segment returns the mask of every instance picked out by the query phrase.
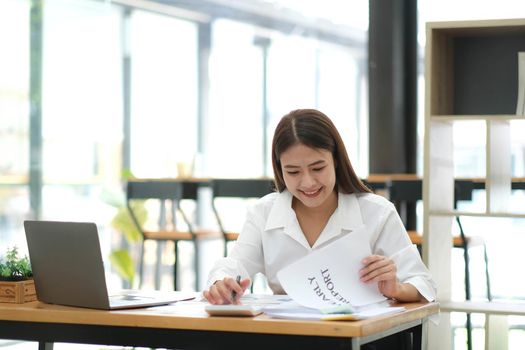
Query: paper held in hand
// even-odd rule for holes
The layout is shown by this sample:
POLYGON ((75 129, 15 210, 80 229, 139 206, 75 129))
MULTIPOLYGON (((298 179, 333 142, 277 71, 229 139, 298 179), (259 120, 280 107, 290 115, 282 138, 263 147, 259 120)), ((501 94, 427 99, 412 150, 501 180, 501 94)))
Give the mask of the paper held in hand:
MULTIPOLYGON (((366 235, 362 234, 356 230, 317 250, 279 271, 277 275, 281 284, 288 295, 297 303, 306 308, 302 314, 299 310, 281 310, 281 316, 291 317, 291 312, 297 313, 298 318, 306 318, 309 313, 312 319, 336 319, 345 315, 353 315, 354 319, 365 318, 404 311, 403 307, 390 308, 385 301, 387 300, 379 291, 377 283, 364 283, 360 281, 359 270, 363 267, 362 259, 372 254, 366 235)), ((277 308, 273 310, 265 310, 266 313, 272 313, 272 316, 279 317, 279 312, 277 308)))
POLYGON ((321 309, 341 305, 348 305, 355 307, 381 302, 387 299, 379 291, 377 283, 364 283, 360 281, 359 270, 363 267, 362 260, 372 254, 371 249, 367 240, 367 236, 356 230, 317 250, 279 271, 277 275, 281 284, 286 292, 293 300, 306 307, 321 309))

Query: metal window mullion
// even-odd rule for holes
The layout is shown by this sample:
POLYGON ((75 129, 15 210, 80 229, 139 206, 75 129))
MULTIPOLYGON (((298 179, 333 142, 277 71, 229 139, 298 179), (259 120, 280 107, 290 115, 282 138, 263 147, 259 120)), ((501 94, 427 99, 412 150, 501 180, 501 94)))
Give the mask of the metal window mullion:
POLYGON ((126 7, 122 13, 121 31, 122 49, 122 89, 123 125, 122 169, 124 170, 131 170, 131 85, 132 79, 131 75, 132 63, 130 41, 131 43, 131 16, 132 10, 126 7))
POLYGON ((42 158, 43 153, 42 130, 42 70, 43 48, 43 0, 32 0, 30 10, 30 67, 29 102, 30 103, 29 140, 30 145, 29 150, 29 191, 31 214, 34 219, 40 219, 42 210, 43 163, 42 158))

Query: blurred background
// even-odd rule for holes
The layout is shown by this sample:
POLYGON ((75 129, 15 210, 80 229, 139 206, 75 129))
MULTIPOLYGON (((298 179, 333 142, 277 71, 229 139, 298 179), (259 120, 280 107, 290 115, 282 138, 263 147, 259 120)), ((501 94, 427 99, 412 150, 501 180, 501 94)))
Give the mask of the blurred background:
MULTIPOLYGON (((227 0, 186 1, 182 0, 41 0, 0 0, 0 253, 16 244, 23 253, 27 251, 22 223, 26 219, 36 219, 97 222, 103 251, 106 257, 116 247, 135 249, 112 224, 125 199, 124 184, 130 174, 137 178, 251 178, 272 176, 270 146, 275 125, 284 114, 296 108, 317 108, 331 117, 341 133, 358 176, 365 178, 370 174, 369 91, 368 43, 369 1, 227 0)), ((417 5, 417 174, 422 175, 425 22, 429 21, 525 17, 524 1, 443 1, 418 0, 417 5)), ((494 227, 495 234, 485 236, 488 247, 494 298, 520 300, 525 299, 525 282, 521 279, 509 279, 510 271, 518 271, 516 259, 525 243, 523 220, 507 218, 485 220, 480 225, 494 227)), ((460 126, 453 147, 457 177, 483 177, 485 173, 485 123, 473 127, 470 122, 468 139, 460 126)), ((525 176, 525 123, 512 122, 512 168, 515 176, 525 176)), ((511 320, 510 348, 518 349, 525 340, 525 320, 517 317, 511 320)), ((221 242, 211 242, 203 248, 206 253, 201 267, 203 280, 212 261, 222 254, 221 242)), ((181 289, 193 289, 191 266, 181 247, 181 289)), ((473 297, 485 298, 483 274, 473 272, 473 297)), ((170 289, 170 247, 165 250, 166 279, 161 286, 170 289)), ((514 190, 512 207, 525 208, 525 193, 514 190)), ((463 276, 453 276, 454 292, 460 300, 463 296, 463 276)), ((108 264, 108 278, 115 287, 126 284, 108 264)), ((465 211, 484 207, 484 196, 464 204, 465 211)), ((464 219, 464 227, 471 233, 479 230, 480 221, 464 219)), ((455 336, 458 349, 464 348, 464 332, 459 325, 455 336)), ((418 228, 422 221, 422 207, 418 204, 418 228)), ((458 252, 453 263, 462 264, 462 253, 458 252)), ((214 225, 213 221, 203 218, 203 225, 214 225)), ((153 288, 152 281, 145 281, 144 288, 153 288)), ((482 347, 483 335, 479 333, 477 344, 482 347)), ((482 325, 483 315, 473 322, 482 325)), ((457 324, 462 324, 462 315, 457 315, 457 324)), ((473 266, 482 271, 483 263, 473 266)), ((244 217, 238 214, 239 225, 244 217)))

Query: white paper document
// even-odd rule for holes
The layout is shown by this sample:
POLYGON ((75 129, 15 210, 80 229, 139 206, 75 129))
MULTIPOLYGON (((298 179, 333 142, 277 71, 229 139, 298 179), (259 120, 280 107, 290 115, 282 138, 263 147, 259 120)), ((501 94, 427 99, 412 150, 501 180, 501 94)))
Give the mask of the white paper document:
POLYGON ((332 308, 339 305, 353 307, 358 307, 381 302, 387 299, 379 292, 377 283, 364 283, 360 281, 359 270, 363 267, 362 259, 371 255, 371 249, 367 240, 367 236, 356 230, 317 250, 279 271, 277 275, 282 286, 288 295, 295 301, 303 306, 315 309, 321 309, 332 308))
POLYGON ((269 316, 274 318, 289 319, 339 321, 348 321, 361 320, 379 316, 394 314, 404 311, 406 307, 392 307, 385 303, 376 304, 372 307, 363 308, 362 310, 359 309, 352 313, 324 313, 319 310, 305 307, 298 304, 289 303, 285 304, 268 306, 263 308, 263 312, 269 316))

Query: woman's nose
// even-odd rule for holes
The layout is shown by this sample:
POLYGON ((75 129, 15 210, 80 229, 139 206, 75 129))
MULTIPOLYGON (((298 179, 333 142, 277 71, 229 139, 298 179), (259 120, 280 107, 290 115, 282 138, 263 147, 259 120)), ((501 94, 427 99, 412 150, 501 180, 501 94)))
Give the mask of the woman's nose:
POLYGON ((308 188, 315 184, 316 181, 312 175, 308 173, 305 173, 302 178, 301 181, 302 188, 303 187, 308 188))

